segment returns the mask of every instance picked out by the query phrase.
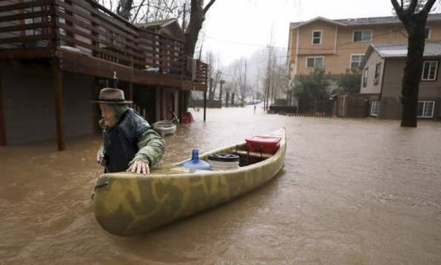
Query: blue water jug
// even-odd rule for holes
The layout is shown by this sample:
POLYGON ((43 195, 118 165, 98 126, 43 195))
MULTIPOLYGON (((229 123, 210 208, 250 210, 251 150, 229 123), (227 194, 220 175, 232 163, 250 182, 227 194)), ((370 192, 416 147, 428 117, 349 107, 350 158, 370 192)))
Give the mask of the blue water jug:
POLYGON ((203 160, 200 160, 199 157, 198 151, 197 149, 193 149, 192 151, 192 155, 191 160, 189 160, 183 163, 182 166, 187 168, 194 169, 205 170, 209 170, 211 169, 211 165, 207 162, 203 160))

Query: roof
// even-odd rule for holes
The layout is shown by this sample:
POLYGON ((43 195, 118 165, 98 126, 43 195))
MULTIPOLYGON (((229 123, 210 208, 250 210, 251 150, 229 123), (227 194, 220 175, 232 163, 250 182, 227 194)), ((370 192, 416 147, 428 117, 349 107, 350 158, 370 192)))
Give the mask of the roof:
POLYGON ((177 20, 174 18, 169 18, 171 19, 166 19, 153 21, 144 23, 141 23, 137 24, 137 26, 142 27, 149 27, 162 26, 162 27, 166 26, 171 23, 177 20))
POLYGON ((345 24, 335 21, 322 17, 318 17, 314 18, 305 22, 298 22, 290 23, 290 27, 291 29, 296 28, 298 28, 304 25, 312 23, 316 21, 324 21, 329 23, 338 25, 342 26, 346 26, 345 24))
MULTIPOLYGON (((363 67, 372 53, 375 51, 381 58, 402 58, 407 57, 408 47, 408 43, 403 43, 401 44, 371 44, 366 52, 362 62, 360 66, 363 67)), ((425 57, 441 57, 441 42, 435 42, 433 43, 425 43, 425 47, 423 55, 425 57)))
POLYGON ((160 34, 163 35, 177 39, 182 40, 184 39, 184 32, 182 28, 179 24, 178 20, 174 18, 160 20, 138 24, 136 25, 141 28, 147 29, 160 34))
MULTIPOLYGON (((375 17, 355 18, 339 19, 333 20, 321 17, 317 17, 313 19, 309 20, 305 22, 293 22, 289 24, 291 29, 300 27, 313 22, 320 20, 343 26, 352 26, 373 25, 390 24, 403 23, 395 16, 388 16, 386 17, 375 17)), ((437 13, 435 14, 429 14, 427 21, 441 21, 441 13, 437 13)))
MULTIPOLYGON (((388 44, 382 44, 374 45, 376 44, 371 44, 374 49, 382 58, 395 57, 406 57, 407 55, 408 45, 407 43, 405 44, 398 44, 394 45, 388 44)), ((441 43, 437 42, 435 43, 426 43, 423 55, 425 57, 437 56, 441 56, 441 43)))

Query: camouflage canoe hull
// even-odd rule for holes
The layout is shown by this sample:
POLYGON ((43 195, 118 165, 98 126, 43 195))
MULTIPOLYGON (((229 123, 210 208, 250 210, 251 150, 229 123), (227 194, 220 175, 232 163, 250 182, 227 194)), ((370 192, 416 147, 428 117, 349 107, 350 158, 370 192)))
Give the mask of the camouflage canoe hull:
MULTIPOLYGON (((191 170, 180 166, 182 162, 154 170, 150 175, 143 175, 123 172, 102 174, 98 179, 94 191, 93 204, 96 220, 106 231, 119 236, 131 236, 143 233, 169 223, 198 213, 231 200, 260 186, 272 178, 282 169, 286 150, 286 133, 284 128, 266 135, 281 137, 280 146, 275 154, 271 155, 254 153, 254 163, 241 166, 237 169, 220 171, 202 170, 191 170)), ((250 159, 250 153, 244 154, 246 142, 221 148, 202 154, 200 158, 206 160, 210 154, 240 153, 241 159, 250 159)))

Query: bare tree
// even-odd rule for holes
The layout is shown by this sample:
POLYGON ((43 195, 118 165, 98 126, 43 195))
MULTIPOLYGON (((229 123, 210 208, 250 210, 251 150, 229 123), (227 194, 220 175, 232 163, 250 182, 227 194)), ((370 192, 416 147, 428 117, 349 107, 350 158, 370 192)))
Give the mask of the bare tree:
POLYGON ((209 66, 208 75, 210 79, 209 88, 209 100, 214 100, 214 96, 216 92, 217 87, 222 78, 222 70, 220 66, 220 61, 218 56, 216 59, 212 52, 208 52, 207 55, 206 62, 207 62, 209 66))
POLYGON ((202 26, 205 19, 205 15, 216 0, 210 0, 208 4, 204 8, 204 0, 191 0, 191 4, 190 19, 188 26, 185 32, 185 36, 184 51, 185 55, 189 57, 193 57, 200 30, 202 29, 202 26))
MULTIPOLYGON (((190 58, 193 58, 195 50, 196 44, 198 42, 199 34, 202 28, 203 24, 205 20, 205 16, 208 11, 215 2, 217 0, 210 0, 207 5, 204 6, 204 0, 191 0, 190 5, 190 17, 189 22, 184 34, 185 38, 184 45, 184 55, 190 58)), ((130 14, 134 7, 133 0, 118 0, 117 13, 128 20, 130 19, 130 14)), ((188 102, 190 97, 191 91, 183 91, 184 99, 184 105, 182 111, 186 112, 188 108, 188 102)), ((158 13, 160 9, 165 12, 167 7, 162 6, 156 9, 158 13)), ((137 18, 139 13, 139 5, 134 17, 137 18)), ((148 10, 150 10, 151 2, 147 1, 148 6, 148 10)), ((141 4, 145 4, 147 2, 142 0, 141 4)), ((148 17, 148 15, 144 15, 144 17, 148 17)), ((149 11, 145 11, 148 13, 149 11)))
POLYGON ((190 2, 190 0, 141 0, 133 5, 134 14, 131 20, 132 23, 139 22, 147 22, 168 19, 172 18, 181 19, 183 25, 184 23, 185 16, 188 11, 186 9, 190 2))
POLYGON ((413 0, 405 1, 401 0, 399 4, 397 0, 391 0, 393 6, 398 17, 405 27, 408 34, 408 52, 404 69, 404 73, 402 81, 402 90, 401 94, 402 112, 401 127, 417 127, 418 94, 419 90, 419 86, 421 78, 423 65, 423 55, 425 44, 425 28, 428 15, 436 0, 429 0, 425 1, 413 0))
POLYGON ((233 89, 232 90, 237 97, 238 101, 242 103, 244 103, 246 95, 247 89, 245 81, 245 71, 246 59, 242 58, 238 60, 236 60, 230 64, 228 71, 229 73, 230 84, 233 89))
MULTIPOLYGON (((118 3, 116 13, 130 21, 131 13, 134 9, 134 16, 131 22, 145 21, 175 17, 183 16, 190 2, 190 16, 188 26, 185 30, 184 52, 186 56, 193 57, 195 50, 196 44, 198 41, 199 33, 205 20, 205 15, 214 3, 217 0, 210 0, 207 5, 204 6, 204 0, 140 0, 136 6, 134 0, 118 0, 118 3), (138 15, 142 13, 141 18, 138 15), (144 8, 144 11, 140 11, 144 8)), ((105 0, 100 0, 102 4, 108 5, 109 3, 105 0)))

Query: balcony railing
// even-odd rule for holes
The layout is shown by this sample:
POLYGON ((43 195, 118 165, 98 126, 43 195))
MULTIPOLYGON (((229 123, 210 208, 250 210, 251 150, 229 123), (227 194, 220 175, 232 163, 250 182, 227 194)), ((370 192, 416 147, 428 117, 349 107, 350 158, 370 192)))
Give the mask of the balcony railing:
POLYGON ((53 51, 61 49, 72 51, 117 64, 126 66, 136 70, 166 74, 171 74, 179 76, 183 79, 206 84, 208 65, 198 60, 193 68, 183 53, 183 42, 136 26, 130 23, 99 4, 93 0, 33 0, 27 1, 11 0, 9 1, 0 1, 0 52, 15 51, 15 54, 27 54, 25 50, 46 50, 53 51), (197 72, 191 74, 192 69, 197 72))

